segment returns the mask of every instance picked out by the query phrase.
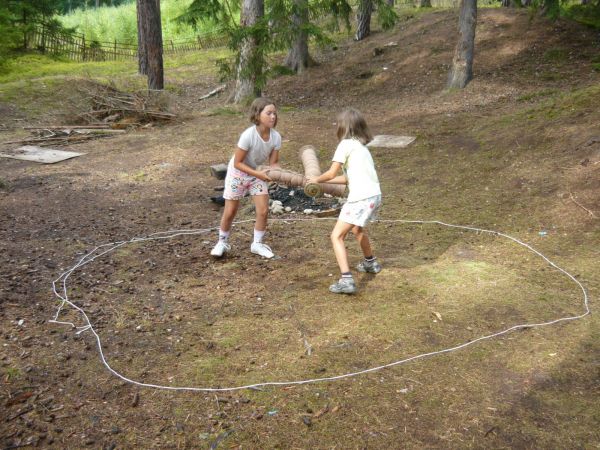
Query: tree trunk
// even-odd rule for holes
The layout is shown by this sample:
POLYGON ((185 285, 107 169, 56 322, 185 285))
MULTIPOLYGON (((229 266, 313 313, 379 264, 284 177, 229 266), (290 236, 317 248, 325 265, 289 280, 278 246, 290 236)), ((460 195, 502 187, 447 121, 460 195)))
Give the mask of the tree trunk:
POLYGON ((164 87, 164 81, 163 62, 162 55, 163 51, 162 44, 162 36, 159 0, 139 0, 141 8, 142 18, 141 22, 143 31, 144 44, 147 60, 148 89, 153 90, 162 90, 164 87))
POLYGON ((395 6, 395 0, 387 0, 387 2, 388 6, 393 7, 395 6))
POLYGON ((146 47, 146 38, 144 34, 145 28, 143 24, 142 6, 142 0, 137 0, 136 3, 137 17, 138 39, 138 73, 141 75, 148 75, 148 65, 146 47))
POLYGON ((357 16, 357 31, 355 36, 355 40, 359 41, 369 36, 370 34, 370 26, 371 16, 373 9, 373 5, 372 0, 360 0, 357 16))
MULTIPOLYGON (((260 96, 261 92, 258 82, 262 73, 264 61, 260 44, 256 36, 249 35, 244 38, 241 46, 238 64, 236 72, 236 80, 234 90, 229 100, 234 103, 240 103, 246 101, 252 97, 260 96)), ((242 8, 240 16, 240 23, 241 27, 250 27, 256 24, 264 15, 264 0, 243 0, 242 8)))
POLYGON ((475 31, 476 26, 477 6, 476 0, 461 0, 460 8, 459 27, 459 37, 455 49, 452 66, 449 73, 447 87, 450 88, 464 88, 473 77, 472 65, 473 67, 475 31))
POLYGON ((295 34, 295 39, 289 50, 285 60, 284 65, 295 72, 300 73, 304 71, 307 67, 315 65, 315 61, 310 57, 308 46, 308 34, 301 28, 309 23, 308 11, 308 0, 294 0, 294 6, 295 10, 292 16, 293 30, 295 34))
POLYGON ((431 0, 420 0, 420 8, 430 8, 432 7, 431 0))

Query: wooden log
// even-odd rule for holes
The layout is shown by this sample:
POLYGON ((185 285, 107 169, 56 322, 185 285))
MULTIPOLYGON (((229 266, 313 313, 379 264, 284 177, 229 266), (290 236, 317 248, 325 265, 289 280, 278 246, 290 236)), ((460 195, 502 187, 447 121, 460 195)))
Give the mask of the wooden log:
MULTIPOLYGON (((342 197, 345 195, 346 185, 341 184, 323 183, 304 183, 304 192, 307 196, 314 197, 319 197, 326 193, 338 197, 342 197)), ((321 173, 318 159, 315 148, 309 145, 306 145, 300 148, 299 154, 305 170, 305 178, 318 177, 321 173)))
MULTIPOLYGON (((265 171, 268 176, 274 181, 284 184, 291 187, 304 187, 306 183, 306 178, 301 174, 291 171, 279 168, 264 167, 260 166, 257 170, 265 171)), ((322 193, 325 193, 329 195, 341 197, 345 192, 345 185, 339 185, 326 183, 319 184, 322 193), (340 189, 341 186, 344 189, 340 189)))

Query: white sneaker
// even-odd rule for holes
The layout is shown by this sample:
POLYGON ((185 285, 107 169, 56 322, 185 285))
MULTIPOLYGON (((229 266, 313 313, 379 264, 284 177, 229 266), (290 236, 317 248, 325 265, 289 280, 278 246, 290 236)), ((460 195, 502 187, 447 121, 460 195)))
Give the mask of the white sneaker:
POLYGON ((261 256, 267 258, 271 258, 275 255, 274 254, 270 248, 270 247, 265 244, 261 243, 254 242, 251 246, 251 253, 260 255, 261 256))
POLYGON ((231 247, 230 245, 223 241, 219 240, 215 246, 213 248, 210 253, 212 256, 221 257, 222 257, 224 253, 230 251, 231 247))

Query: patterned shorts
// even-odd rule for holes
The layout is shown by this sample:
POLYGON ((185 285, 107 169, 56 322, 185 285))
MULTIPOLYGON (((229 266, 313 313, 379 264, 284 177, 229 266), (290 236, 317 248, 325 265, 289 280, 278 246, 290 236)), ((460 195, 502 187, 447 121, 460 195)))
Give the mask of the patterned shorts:
POLYGON ((230 166, 228 169, 225 181, 225 187, 223 197, 228 200, 240 200, 248 194, 252 196, 259 195, 268 195, 268 186, 266 182, 230 166))
POLYGON ((381 195, 377 195, 372 197, 354 202, 346 202, 343 206, 339 216, 338 220, 361 227, 366 226, 367 222, 375 220, 379 209, 382 203, 381 195))

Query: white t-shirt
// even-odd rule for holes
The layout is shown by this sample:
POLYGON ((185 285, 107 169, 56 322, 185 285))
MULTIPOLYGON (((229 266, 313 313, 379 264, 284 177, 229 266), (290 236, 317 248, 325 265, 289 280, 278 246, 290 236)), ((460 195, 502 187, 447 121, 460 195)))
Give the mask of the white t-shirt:
POLYGON ((338 145, 333 157, 333 161, 341 163, 344 173, 347 177, 349 190, 348 201, 352 202, 361 200, 381 194, 380 186, 373 160, 368 148, 355 139, 343 139, 338 145))
MULTIPOLYGON (((255 125, 252 125, 241 134, 237 146, 248 153, 247 154, 243 162, 254 169, 263 164, 268 163, 271 152, 280 150, 282 141, 281 136, 276 130, 270 128, 270 136, 268 141, 264 141, 261 137, 255 125)), ((233 165, 233 157, 230 162, 230 165, 233 165)))

